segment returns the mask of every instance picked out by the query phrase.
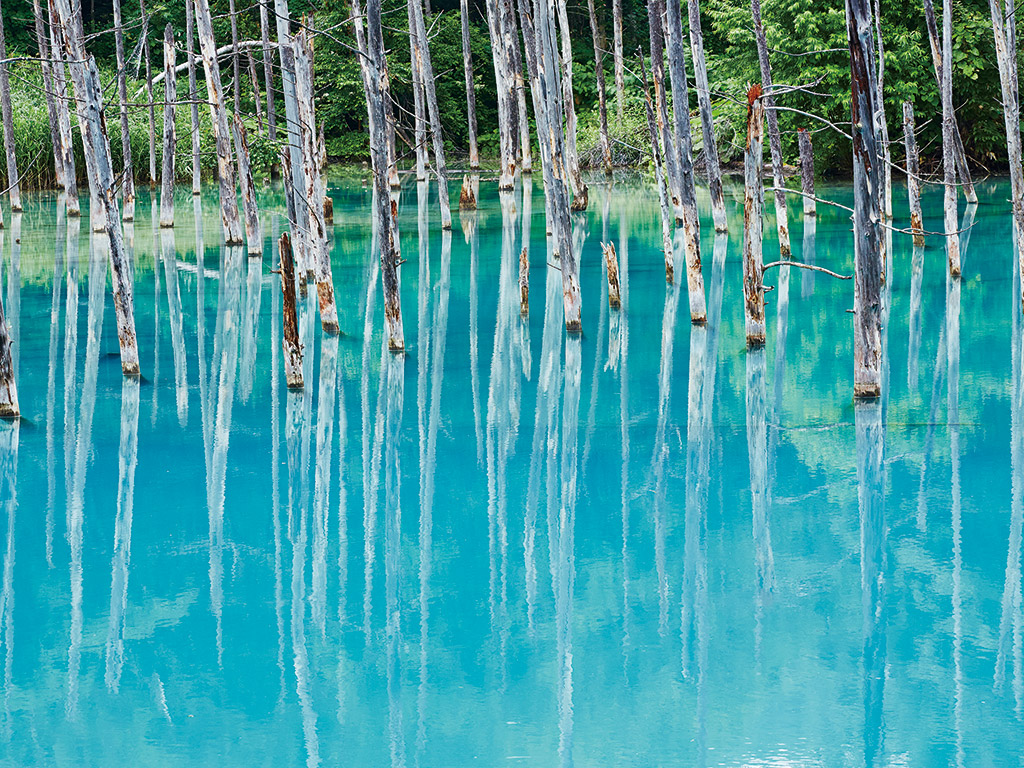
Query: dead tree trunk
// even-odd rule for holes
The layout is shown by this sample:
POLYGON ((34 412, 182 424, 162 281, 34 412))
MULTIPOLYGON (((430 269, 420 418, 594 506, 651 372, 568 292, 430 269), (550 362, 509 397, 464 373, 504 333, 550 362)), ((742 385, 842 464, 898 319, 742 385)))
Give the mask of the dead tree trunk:
POLYGON ((0 419, 14 420, 20 418, 20 410, 17 392, 11 348, 11 339, 3 307, 2 297, 0 299, 0 419))
POLYGON ((785 260, 790 258, 791 252, 789 233, 787 204, 785 196, 785 181, 779 128, 773 93, 773 83, 766 39, 761 17, 761 0, 751 0, 751 7, 755 37, 762 80, 763 100, 766 116, 772 165, 775 207, 781 258, 785 260))
POLYGON ((135 189, 128 111, 127 79, 120 0, 113 0, 113 15, 117 73, 117 82, 123 164, 123 176, 122 199, 123 204, 122 217, 124 221, 134 221, 135 189))
POLYGON ((62 189, 66 186, 64 166, 59 150, 60 144, 59 121, 56 104, 49 49, 49 39, 46 31, 44 18, 42 13, 40 0, 33 0, 33 9, 35 30, 41 63, 41 68, 51 134, 51 140, 55 155, 54 160, 55 180, 62 189))
POLYGON ((654 91, 656 121, 660 133, 669 191, 676 222, 682 223, 681 203, 682 199, 682 183, 673 146, 673 138, 669 129, 668 100, 664 84, 664 23, 665 7, 664 0, 648 0, 648 11, 652 82, 654 91))
POLYGON ((942 58, 941 81, 944 191, 944 225, 947 257, 950 275, 958 278, 961 270, 958 225, 956 175, 954 153, 954 134, 956 130, 953 108, 952 79, 952 0, 943 0, 942 58))
POLYGON ((303 28, 293 37, 296 95, 298 109, 306 190, 306 223, 310 250, 311 264, 316 280, 322 329, 328 333, 339 333, 339 327, 330 260, 330 254, 323 214, 324 191, 320 163, 313 98, 313 76, 312 51, 307 33, 303 28))
POLYGON ((69 104, 63 47, 58 30, 60 26, 56 8, 51 0, 49 8, 50 12, 50 43, 54 66, 52 70, 54 83, 55 101, 58 116, 59 144, 56 150, 64 167, 67 215, 73 217, 80 216, 80 211, 69 104))
POLYGON ((647 82, 646 71, 641 57, 641 69, 645 94, 646 111, 649 134, 652 144, 652 157, 654 165, 654 171, 661 209, 662 231, 662 243, 665 261, 665 269, 666 283, 674 283, 673 213, 663 165, 658 134, 659 130, 655 114, 654 100, 647 82))
POLYGON ((689 99, 686 79, 684 46, 679 2, 670 0, 666 4, 666 23, 669 33, 668 57, 671 80, 675 141, 674 145, 681 181, 681 205, 683 216, 683 235, 691 320, 695 323, 706 323, 706 300, 701 269, 699 219, 697 208, 692 152, 692 140, 689 115, 689 99))
POLYGON ((577 120, 574 101, 573 76, 572 67, 573 57, 566 1, 562 0, 555 0, 554 4, 557 12, 558 37, 561 47, 561 69, 562 103, 565 121, 565 148, 569 177, 573 191, 571 211, 584 211, 588 205, 588 187, 583 181, 580 170, 577 146, 577 120))
POLYGON ((80 18, 72 12, 70 0, 55 0, 59 29, 74 85, 87 171, 92 179, 90 186, 97 191, 94 204, 98 206, 109 239, 113 294, 123 375, 139 376, 139 360, 135 329, 132 289, 131 267, 125 250, 116 197, 116 179, 113 171, 102 103, 102 90, 95 62, 85 51, 80 18))
MULTIPOLYGON (((1019 96, 1017 76, 1015 20, 1012 0, 1006 0, 1005 5, 999 0, 989 0, 995 43, 996 56, 1000 80, 1004 120, 1007 139, 1007 153, 1010 170, 1013 219, 1016 225, 1016 238, 1019 274, 1024 278, 1024 169, 1022 165, 1022 151, 1019 112, 1019 96)), ((1022 300, 1024 304, 1024 279, 1021 282, 1022 300)))
POLYGON ((469 9, 468 0, 460 0, 460 7, 462 42, 462 48, 464 59, 464 71, 467 101, 467 117, 469 137, 469 159, 470 169, 475 170, 480 167, 477 137, 477 125, 475 91, 473 72, 472 54, 470 44, 469 9))
POLYGON ((442 230, 450 230, 452 225, 447 177, 447 170, 433 70, 427 39, 422 9, 418 0, 410 0, 413 4, 413 13, 416 30, 415 35, 418 39, 419 64, 423 80, 424 91, 434 155, 434 167, 437 178, 442 230))
POLYGON ((710 190, 712 215, 716 232, 725 232, 728 228, 724 199, 720 163, 715 135, 709 86, 698 0, 688 0, 688 10, 689 32, 694 69, 695 83, 701 120, 705 165, 710 190))
POLYGON ((164 39, 165 98, 164 113, 160 223, 160 227, 174 227, 174 192, 175 170, 176 128, 175 118, 177 97, 176 86, 174 38, 172 24, 166 24, 164 39))
POLYGON ((881 289, 883 268, 881 254, 881 227, 878 196, 880 164, 873 117, 876 113, 877 91, 872 44, 872 16, 870 0, 847 0, 846 9, 852 85, 851 111, 853 144, 854 178, 855 295, 854 306, 854 397, 874 398, 881 395, 881 289))
POLYGON ((608 285, 608 295, 609 307, 616 309, 621 308, 621 299, 618 260, 614 242, 602 243, 602 252, 604 259, 606 270, 606 274, 608 285))
POLYGON ((763 185, 762 181, 764 109, 761 86, 755 84, 748 93, 747 135, 744 159, 744 177, 745 187, 744 210, 743 263, 744 300, 747 347, 762 347, 766 342, 762 243, 763 185))
POLYGON ((262 60, 264 76, 264 85, 269 137, 272 141, 276 141, 276 119, 274 98, 273 75, 270 50, 269 25, 269 0, 259 0, 260 22, 262 49, 262 60))
POLYGON ((296 307, 295 268, 290 241, 288 233, 282 233, 279 242, 279 265, 283 302, 282 320, 283 324, 283 352, 286 384, 289 389, 303 389, 302 362, 302 345, 299 339, 298 321, 296 307))
POLYGON ((908 194, 913 242, 915 246, 923 246, 925 242, 923 231, 923 220, 920 196, 920 168, 918 151, 915 132, 915 121, 912 102, 906 101, 903 105, 903 118, 908 194))
POLYGON ((142 26, 143 53, 147 100, 148 104, 149 134, 149 183, 154 186, 157 182, 156 155, 156 131, 155 104, 153 96, 153 80, 151 66, 151 57, 148 28, 149 20, 146 10, 145 0, 140 0, 140 15, 142 26))
MULTIPOLYGON (((878 137, 880 142, 881 156, 883 163, 882 186, 879 192, 881 201, 880 209, 883 213, 885 223, 892 220, 892 167, 888 126, 884 100, 884 78, 885 60, 884 43, 882 37, 881 14, 880 0, 874 0, 875 22, 877 53, 877 72, 878 112, 876 118, 879 133, 878 137)), ((885 257, 883 252, 883 262, 885 257)))
POLYGON ((407 0, 407 13, 409 33, 411 79, 414 100, 414 140, 416 181, 427 181, 427 152, 426 139, 427 123, 424 93, 424 79, 422 67, 422 55, 420 49, 420 40, 415 19, 415 9, 422 0, 407 0))
POLYGON ((2 116, 4 143, 6 158, 8 192, 12 212, 23 211, 20 195, 20 178, 18 173, 13 118, 7 62, 7 56, 3 22, 0 15, 0 109, 2 116))
POLYGON ((216 147, 222 223, 224 232, 225 243, 229 245, 241 244, 242 236, 236 193, 236 177, 231 155, 231 139, 216 53, 216 45, 213 35, 211 15, 208 0, 195 0, 196 23, 207 83, 207 97, 210 108, 216 147))
POLYGON ((238 160, 240 182, 242 189, 247 248, 248 256, 261 256, 263 251, 262 232, 255 187, 251 170, 250 156, 246 130, 240 116, 236 113, 233 120, 235 149, 238 160))
POLYGON ((405 350, 399 286, 397 240, 397 207, 391 200, 388 179, 387 133, 385 103, 389 92, 381 19, 381 0, 368 0, 367 9, 367 99, 373 133, 370 144, 374 174, 375 208, 378 235, 381 251, 381 270, 385 304, 385 319, 389 349, 398 352, 405 350))
POLYGON ((613 10, 613 58, 617 113, 618 121, 622 121, 624 117, 624 82, 623 35, 622 0, 613 0, 612 6, 613 10))
MULTIPOLYGON (((941 94, 942 86, 942 50, 937 23, 934 10, 933 0, 924 0, 924 12, 937 88, 941 94)), ((977 203, 978 199, 974 188, 966 158, 966 154, 958 128, 955 128, 953 137, 955 158, 958 176, 964 188, 965 196, 968 203, 977 203)))
POLYGON ((528 249, 523 247, 520 254, 519 265, 520 310, 521 316, 526 317, 529 313, 529 266, 528 249))
POLYGON ((511 190, 514 185, 515 163, 515 126, 516 122, 513 78, 511 70, 511 58, 508 47, 512 37, 508 30, 508 20, 503 11, 504 6, 501 0, 486 0, 486 9, 497 91, 498 126, 500 161, 499 190, 511 190))
POLYGON ((263 104, 260 93, 260 88, 254 58, 250 47, 246 52, 247 62, 254 102, 255 103, 259 132, 263 134, 264 128, 264 123, 263 104))
POLYGON ((201 191, 201 174, 198 99, 194 47, 194 0, 185 0, 186 16, 186 48, 189 96, 190 106, 190 132, 192 155, 192 195, 199 195, 201 191))
POLYGON ((502 0, 506 8, 512 33, 512 43, 510 47, 512 55, 512 67, 514 78, 519 134, 519 142, 518 157, 522 174, 532 174, 532 150, 530 136, 523 67, 522 55, 519 44, 519 34, 513 0, 502 0))
POLYGON ((235 0, 229 0, 229 13, 232 47, 232 69, 233 81, 232 79, 234 112, 241 113, 240 98, 240 86, 241 82, 240 71, 240 59, 238 43, 239 39, 238 36, 237 17, 235 0))
POLYGON ((805 216, 816 216, 816 205, 814 185, 814 169, 813 146, 810 133, 805 127, 798 129, 798 135, 801 175, 801 183, 803 195, 803 212, 805 216))
POLYGON ((592 36, 595 59, 596 82, 598 95, 600 142, 604 169, 606 174, 612 174, 612 163, 611 148, 608 131, 608 126, 603 59, 603 49, 604 45, 603 36, 600 31, 596 14, 594 0, 587 0, 588 12, 592 36))

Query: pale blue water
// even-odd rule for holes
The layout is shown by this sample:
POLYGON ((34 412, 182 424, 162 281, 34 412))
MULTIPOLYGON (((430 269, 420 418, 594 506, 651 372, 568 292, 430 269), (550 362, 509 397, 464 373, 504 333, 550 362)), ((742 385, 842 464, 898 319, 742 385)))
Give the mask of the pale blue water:
MULTIPOLYGON (((740 202, 730 189, 730 233, 716 251, 710 220, 701 229, 711 323, 692 329, 684 293, 664 284, 657 197, 644 182, 623 177, 610 189, 595 179, 582 256, 583 339, 563 341, 558 273, 546 268, 542 195, 534 185, 530 221, 530 313, 520 320, 517 284, 521 189, 505 231, 494 181, 481 181, 481 208, 442 239, 434 196, 424 206, 428 236, 420 243, 416 184, 401 193, 402 297, 408 355, 383 354, 381 293, 369 233, 369 191, 357 181, 335 182, 334 272, 343 336, 327 340, 307 313, 305 391, 288 394, 282 376, 279 279, 270 272, 272 234, 282 230, 280 193, 264 194, 266 245, 263 262, 221 249, 216 197, 203 196, 203 272, 198 272, 192 199, 182 193, 166 256, 145 195, 134 228, 136 318, 144 378, 138 386, 121 378, 106 266, 84 223, 71 234, 51 195, 33 196, 3 234, 2 294, 14 334, 23 423, 0 427, 0 757, 5 765, 705 766, 1020 765, 1024 755, 1024 617, 1021 606, 1022 442, 1020 329, 1006 183, 982 183, 960 287, 948 286, 939 237, 915 260, 908 237, 895 234, 887 293, 886 394, 881 404, 854 407, 852 395, 852 285, 815 272, 769 270, 768 347, 747 353, 742 333, 740 202), (616 243, 623 273, 624 311, 607 310, 599 241, 616 243)), ((814 238, 792 206, 794 257, 850 273, 850 222, 842 210, 820 206, 814 238)), ((941 229, 939 192, 928 190, 926 227, 941 229)), ((849 189, 833 185, 821 194, 849 204, 849 189)), ((896 188, 897 224, 907 218, 904 189, 896 188)), ((778 251, 769 219, 766 262, 778 251)))

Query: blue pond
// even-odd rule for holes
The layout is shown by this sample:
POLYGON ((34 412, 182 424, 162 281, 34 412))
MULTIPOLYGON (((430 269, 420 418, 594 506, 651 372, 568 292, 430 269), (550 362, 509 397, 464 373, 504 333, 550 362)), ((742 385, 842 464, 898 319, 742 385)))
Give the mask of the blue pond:
MULTIPOLYGON (((177 196, 177 227, 161 232, 144 191, 129 231, 143 379, 122 379, 104 246, 51 195, 32 196, 2 234, 2 295, 13 334, 23 421, 0 425, 0 760, 4 765, 697 766, 1017 766, 1024 760, 1024 619, 1021 577, 1024 463, 1021 313, 1006 182, 979 183, 980 205, 960 212, 968 229, 962 280, 948 281, 942 237, 915 251, 907 235, 892 234, 885 290, 883 398, 870 404, 853 402, 853 283, 795 267, 768 269, 768 346, 748 352, 744 341, 741 268, 742 190, 727 188, 731 231, 716 240, 709 218, 701 222, 709 323, 691 326, 685 288, 665 285, 657 195, 645 179, 593 179, 590 210, 574 225, 581 256, 584 334, 567 337, 562 326, 561 279, 546 244, 540 179, 500 201, 493 179, 480 180, 480 207, 440 233, 435 187, 404 186, 400 209, 405 356, 385 352, 380 279, 370 225, 370 188, 359 178, 334 179, 333 267, 342 336, 320 333, 313 289, 299 304, 306 388, 289 392, 284 384, 276 236, 285 228, 281 190, 263 190, 264 259, 222 247, 216 193, 177 196), (600 242, 616 244, 624 308, 609 310, 600 242), (518 254, 529 247, 529 313, 520 315, 518 254)), ((794 258, 849 275, 853 269, 851 223, 844 209, 820 205, 816 221, 790 208, 794 258)), ((941 230, 941 190, 925 193, 926 229, 941 230)), ((823 186, 820 195, 849 205, 849 186, 823 186)), ((904 188, 896 187, 896 224, 907 220, 904 188)), ((769 217, 764 260, 779 253, 769 217)))

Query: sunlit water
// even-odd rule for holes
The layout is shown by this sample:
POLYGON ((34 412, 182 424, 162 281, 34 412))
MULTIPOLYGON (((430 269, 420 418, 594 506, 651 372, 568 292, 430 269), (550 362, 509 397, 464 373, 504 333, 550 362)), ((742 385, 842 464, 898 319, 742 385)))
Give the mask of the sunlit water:
MULTIPOLYGON (((1020 334, 1006 183, 981 183, 960 283, 948 284, 940 237, 915 256, 907 235, 894 235, 886 297, 884 398, 856 407, 852 399, 852 283, 805 270, 768 270, 768 345, 762 352, 745 350, 741 290, 741 194, 729 189, 730 235, 716 242, 709 219, 701 224, 710 323, 691 327, 685 291, 665 285, 657 197, 645 182, 622 177, 610 188, 595 178, 582 226, 583 338, 563 334, 559 272, 549 269, 539 179, 525 199, 519 186, 503 215, 494 180, 480 181, 480 211, 457 217, 450 238, 441 235, 434 187, 428 201, 408 182, 400 200, 402 302, 408 354, 384 353, 380 280, 370 234, 370 190, 355 180, 334 183, 333 268, 343 335, 323 337, 310 298, 301 304, 306 389, 294 394, 284 388, 280 293, 272 246, 283 227, 281 192, 263 194, 266 243, 262 262, 222 248, 216 197, 205 194, 198 233, 190 194, 178 194, 176 229, 161 234, 144 192, 133 233, 136 317, 143 372, 141 384, 122 379, 104 248, 49 195, 34 196, 3 233, 2 293, 14 339, 23 422, 0 426, 0 754, 9 765, 778 765, 1020 765, 1023 751, 1024 666, 1020 567, 1024 477, 1020 334), (608 310, 600 241, 615 243, 621 263, 624 310, 608 310), (522 239, 530 246, 530 308, 521 319, 517 278, 522 239)), ((794 257, 847 274, 852 270, 850 221, 845 211, 820 205, 815 232, 791 206, 794 257)), ((941 229, 941 192, 926 192, 927 228, 941 229)), ((849 204, 849 188, 829 187, 821 194, 849 204)), ((897 224, 907 218, 903 187, 896 187, 897 224)), ((768 220, 766 262, 779 252, 768 220)))

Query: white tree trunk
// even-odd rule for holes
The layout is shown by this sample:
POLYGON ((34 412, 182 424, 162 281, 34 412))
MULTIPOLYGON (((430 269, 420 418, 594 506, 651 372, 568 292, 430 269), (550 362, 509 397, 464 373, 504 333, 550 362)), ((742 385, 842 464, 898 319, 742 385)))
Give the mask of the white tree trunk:
POLYGON ((743 259, 744 309, 747 347, 762 347, 766 341, 762 238, 763 192, 762 174, 763 156, 764 103, 760 86, 754 85, 748 95, 747 135, 744 159, 744 178, 745 186, 744 214, 743 259))
POLYGON ((235 149, 238 160, 240 181, 242 189, 247 248, 248 256, 261 256, 263 248, 263 238, 255 187, 251 170, 250 156, 246 130, 240 116, 235 113, 233 121, 235 149))
POLYGON ((201 191, 201 173, 198 99, 194 47, 194 5, 192 0, 185 0, 186 14, 186 64, 188 79, 188 89, 190 105, 190 129, 192 161, 192 195, 199 195, 201 191))
POLYGON ((725 232, 728 228, 719 158, 714 128, 712 109, 698 0, 687 0, 688 15, 691 49, 694 66, 695 88, 697 92, 701 121, 705 163, 711 199, 712 215, 716 232, 725 232))
POLYGON ((954 134, 956 130, 954 114, 952 87, 952 0, 943 0, 942 51, 941 88, 942 109, 943 163, 944 191, 944 224, 947 258, 950 275, 956 277, 960 275, 961 265, 958 226, 956 174, 954 152, 954 134))
POLYGON ((913 242, 915 246, 923 246, 925 242, 923 231, 923 220, 920 193, 920 166, 915 131, 915 121, 912 102, 907 101, 903 103, 903 117, 908 195, 913 242))
POLYGON ((164 36, 165 101, 164 112, 162 171, 160 208, 160 227, 174 227, 174 192, 175 170, 176 126, 175 120, 177 96, 175 68, 175 50, 172 24, 167 24, 164 36))

